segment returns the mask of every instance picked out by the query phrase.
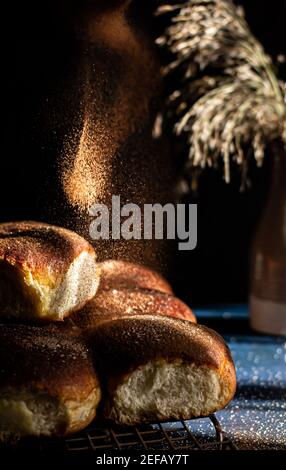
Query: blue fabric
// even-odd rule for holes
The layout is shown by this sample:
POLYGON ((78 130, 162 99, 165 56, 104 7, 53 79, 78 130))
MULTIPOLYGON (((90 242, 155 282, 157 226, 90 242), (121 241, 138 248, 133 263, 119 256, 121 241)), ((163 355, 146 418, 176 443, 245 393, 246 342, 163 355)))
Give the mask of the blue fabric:
MULTIPOLYGON (((218 418, 227 434, 236 444, 240 449, 286 449, 286 338, 256 334, 246 327, 245 334, 224 334, 232 353, 236 367, 238 385, 237 392, 234 399, 226 409, 215 414, 218 418)), ((246 322, 248 316, 247 307, 242 305, 224 306, 210 308, 203 308, 195 310, 199 323, 207 325, 212 320, 211 327, 214 327, 214 322, 224 320, 226 324, 232 320, 238 320, 246 322)), ((207 433, 202 419, 197 421, 197 432, 207 433)), ((210 425, 206 421, 206 426, 210 425)))

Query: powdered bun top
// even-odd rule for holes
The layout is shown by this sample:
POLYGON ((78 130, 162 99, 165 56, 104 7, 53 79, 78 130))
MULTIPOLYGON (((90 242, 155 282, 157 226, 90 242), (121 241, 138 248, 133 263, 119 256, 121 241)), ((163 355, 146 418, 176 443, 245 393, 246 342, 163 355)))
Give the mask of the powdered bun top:
POLYGON ((49 279, 52 275, 57 276, 67 269, 71 262, 83 252, 85 251, 95 256, 93 248, 87 241, 77 234, 69 230, 47 224, 28 221, 23 222, 12 222, 0 224, 0 260, 3 259, 13 265, 15 264, 43 277, 47 274, 49 279))
POLYGON ((113 376, 127 373, 139 366, 158 359, 164 359, 168 361, 177 360, 192 362, 198 365, 206 365, 219 371, 226 360, 232 362, 231 354, 222 337, 212 330, 206 327, 182 320, 165 317, 151 316, 141 316, 135 315, 131 317, 108 321, 99 325, 89 335, 90 345, 95 354, 95 361, 98 361, 98 368, 104 375, 113 376))
POLYGON ((100 289, 110 289, 117 288, 115 289, 138 287, 152 289, 171 294, 173 293, 172 289, 168 281, 155 271, 151 269, 138 264, 120 260, 109 260, 99 263, 101 270, 101 276, 100 289))
POLYGON ((80 398, 85 398, 92 390, 97 383, 97 381, 88 349, 84 342, 77 336, 64 334, 60 327, 58 332, 55 325, 51 329, 17 324, 11 325, 0 325, 0 385, 1 389, 17 388, 23 391, 34 389, 45 391, 53 396, 64 395, 66 399, 73 399, 75 394, 80 398))
POLYGON ((188 306, 174 296, 153 290, 137 288, 130 289, 124 288, 119 289, 105 290, 100 290, 95 297, 82 308, 83 309, 72 316, 74 323, 81 328, 91 328, 95 326, 100 322, 115 318, 129 317, 136 315, 142 315, 167 316, 184 319, 191 321, 196 322, 196 318, 188 306))

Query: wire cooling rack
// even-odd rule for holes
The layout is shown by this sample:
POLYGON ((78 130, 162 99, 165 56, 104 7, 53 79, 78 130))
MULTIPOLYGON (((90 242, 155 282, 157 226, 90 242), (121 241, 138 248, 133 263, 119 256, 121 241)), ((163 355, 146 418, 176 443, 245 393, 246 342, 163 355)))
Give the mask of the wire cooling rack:
POLYGON ((87 429, 64 439, 36 438, 25 438, 18 441, 0 446, 0 450, 9 447, 14 447, 20 450, 43 452, 50 451, 56 451, 82 453, 93 451, 104 451, 109 452, 118 450, 135 451, 181 451, 186 450, 190 451, 195 450, 237 450, 237 446, 228 438, 226 433, 222 429, 220 423, 213 414, 206 418, 187 421, 177 421, 166 423, 157 423, 145 425, 128 427, 121 427, 113 425, 92 423, 87 429), (199 431, 202 421, 205 431, 199 431))
POLYGON ((0 449, 14 447, 20 450, 43 452, 50 451, 58 451, 72 453, 79 455, 88 452, 97 452, 104 451, 109 452, 118 450, 135 451, 166 451, 219 450, 237 450, 237 446, 230 440, 222 429, 220 423, 213 414, 206 418, 187 421, 179 421, 164 423, 159 423, 130 427, 122 427, 94 422, 85 430, 64 439, 38 438, 23 438, 17 441, 4 444, 0 444, 0 449))
POLYGON ((212 428, 212 433, 208 432, 208 436, 200 435, 193 429, 195 421, 197 425, 200 420, 184 421, 180 421, 168 423, 160 423, 124 428, 112 426, 113 427, 105 427, 91 426, 85 431, 65 440, 65 446, 68 451, 75 452, 110 450, 162 451, 205 450, 236 450, 235 444, 228 439, 216 417, 212 415, 207 418, 212 428))

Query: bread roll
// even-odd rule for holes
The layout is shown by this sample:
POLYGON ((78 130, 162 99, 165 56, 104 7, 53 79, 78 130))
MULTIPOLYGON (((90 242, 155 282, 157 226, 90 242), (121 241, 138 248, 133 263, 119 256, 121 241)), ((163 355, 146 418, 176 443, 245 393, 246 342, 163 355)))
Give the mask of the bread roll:
POLYGON ((196 317, 188 306, 177 298, 171 295, 153 290, 137 288, 120 288, 122 289, 105 290, 99 289, 97 294, 80 312, 76 312, 71 318, 75 325, 83 329, 95 327, 99 322, 108 320, 114 318, 119 318, 137 315, 143 315, 168 316, 188 320, 192 322, 196 322, 196 317))
POLYGON ((87 347, 80 339, 43 328, 20 325, 0 325, 0 434, 5 437, 12 434, 23 435, 64 435, 81 430, 91 422, 95 415, 97 406, 101 396, 99 385, 87 347))
POLYGON ((141 265, 125 261, 117 260, 107 260, 99 264, 101 271, 100 289, 104 290, 107 289, 134 288, 138 287, 156 290, 170 294, 174 293, 169 283, 158 273, 141 265))
POLYGON ((95 295, 99 282, 99 269, 96 264, 95 253, 90 244, 77 234, 66 229, 35 222, 17 222, 0 224, 0 318, 44 320, 61 320, 71 312, 77 310, 95 295))
POLYGON ((222 338, 215 332, 205 327, 183 320, 152 316, 136 316, 100 323, 89 335, 90 346, 94 353, 94 359, 105 391, 104 416, 124 425, 133 425, 144 422, 176 420, 206 416, 226 406, 234 395, 236 384, 235 370, 229 349, 222 338))

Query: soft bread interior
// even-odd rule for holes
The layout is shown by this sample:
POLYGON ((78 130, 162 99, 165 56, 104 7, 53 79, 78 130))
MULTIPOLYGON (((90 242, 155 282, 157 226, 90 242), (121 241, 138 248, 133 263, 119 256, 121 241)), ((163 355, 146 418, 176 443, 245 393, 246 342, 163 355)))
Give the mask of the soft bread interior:
POLYGON ((186 364, 179 360, 170 363, 164 360, 156 360, 138 368, 127 376, 124 381, 111 391, 111 402, 106 409, 107 417, 123 424, 133 424, 155 420, 184 419, 201 416, 205 416, 212 412, 225 406, 229 393, 218 372, 206 366, 198 366, 194 364, 186 364))
POLYGON ((91 422, 95 415, 97 406, 101 398, 99 389, 94 389, 84 400, 69 400, 62 402, 55 398, 45 393, 35 392, 20 392, 15 390, 0 395, 0 434, 4 437, 11 434, 15 434, 23 436, 28 435, 42 435, 46 436, 61 435, 82 429, 91 422))
POLYGON ((94 296, 97 290, 99 283, 98 268, 97 268, 94 256, 87 252, 82 252, 71 264, 68 270, 62 279, 61 283, 48 293, 47 302, 43 302, 44 307, 43 311, 50 314, 53 313, 61 319, 65 316, 66 313, 73 310, 77 307, 83 304, 94 296))
POLYGON ((2 261, 0 265, 1 276, 0 297, 1 315, 17 318, 19 316, 27 318, 47 318, 51 320, 62 320, 67 313, 81 306, 95 295, 98 287, 99 281, 98 269, 93 255, 84 251, 71 263, 67 272, 63 274, 61 278, 54 283, 50 283, 48 278, 42 283, 32 271, 24 271, 15 266, 11 266, 2 261))
POLYGON ((30 435, 50 435, 59 432, 61 433, 65 428, 67 420, 66 412, 64 406, 61 406, 57 399, 51 397, 44 394, 22 393, 13 393, 9 396, 5 397, 0 397, 0 433, 5 436, 9 434, 30 435))

